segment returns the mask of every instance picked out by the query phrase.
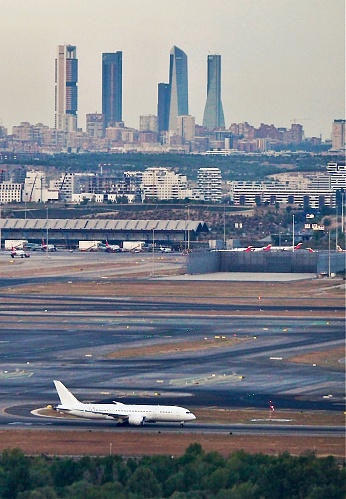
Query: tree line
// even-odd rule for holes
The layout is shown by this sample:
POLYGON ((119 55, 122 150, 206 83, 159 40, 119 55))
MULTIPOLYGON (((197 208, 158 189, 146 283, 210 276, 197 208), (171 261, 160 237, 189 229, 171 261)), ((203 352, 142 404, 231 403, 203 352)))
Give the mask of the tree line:
POLYGON ((317 458, 315 454, 309 451, 297 457, 286 452, 277 456, 271 456, 259 453, 250 454, 240 450, 225 457, 216 452, 205 452, 199 443, 189 445, 183 456, 177 457, 167 455, 135 458, 126 458, 119 456, 69 458, 51 457, 45 455, 35 456, 25 456, 20 449, 4 450, 0 459, 0 499, 55 499, 59 498, 78 499, 133 499, 152 498, 195 499, 345 499, 345 466, 337 462, 334 457, 317 458))

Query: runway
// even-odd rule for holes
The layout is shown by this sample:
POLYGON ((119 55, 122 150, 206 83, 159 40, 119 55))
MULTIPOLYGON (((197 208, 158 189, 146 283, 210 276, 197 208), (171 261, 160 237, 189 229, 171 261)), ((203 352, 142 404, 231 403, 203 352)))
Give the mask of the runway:
MULTIPOLYGON (((99 270, 93 270, 92 275, 83 273, 72 277, 68 274, 21 276, 17 275, 1 280, 0 298, 0 427, 83 428, 100 428, 125 431, 107 422, 44 420, 29 413, 32 409, 59 403, 52 379, 59 379, 80 399, 107 402, 118 399, 126 403, 154 403, 178 405, 190 408, 206 407, 267 409, 272 402, 278 414, 284 410, 327 410, 339 412, 345 410, 343 359, 339 363, 340 367, 293 363, 288 360, 298 354, 331 350, 344 345, 344 321, 340 317, 344 309, 329 296, 324 299, 322 307, 310 302, 308 306, 299 299, 292 299, 289 307, 292 314, 300 312, 300 316, 283 317, 288 305, 267 301, 246 303, 246 295, 236 302, 221 300, 208 303, 187 297, 151 296, 149 284, 145 295, 91 296, 64 296, 47 293, 47 287, 59 283, 68 286, 71 281, 86 282, 93 286, 104 284, 99 270), (172 344, 171 352, 152 355, 138 354, 134 357, 112 358, 108 355, 118 350, 172 344), (214 338, 220 338, 220 347, 184 351, 174 347, 187 341, 201 343, 214 338), (16 290, 24 283, 36 291, 27 294, 16 290), (233 345, 222 344, 222 337, 237 340, 233 345), (44 294, 40 294, 40 284, 45 284, 44 294)), ((294 434, 342 435, 341 428, 301 428, 278 423, 239 425, 207 425, 197 423, 185 425, 191 432, 281 432, 285 434, 294 434)), ((171 425, 165 426, 143 426, 143 431, 177 431, 171 425)), ((116 282, 119 290, 130 281, 120 276, 116 282)), ((152 262, 147 257, 143 265, 147 272, 152 262)), ((58 260, 70 259, 68 254, 58 260)))

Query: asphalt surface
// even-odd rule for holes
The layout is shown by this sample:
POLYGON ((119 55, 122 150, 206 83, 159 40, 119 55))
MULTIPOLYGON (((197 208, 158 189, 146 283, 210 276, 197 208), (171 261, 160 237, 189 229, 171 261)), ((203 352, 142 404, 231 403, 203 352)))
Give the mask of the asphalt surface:
MULTIPOLYGON (((332 316, 341 307, 335 307, 332 300, 326 300, 324 308, 304 307, 297 301, 294 310, 307 312, 302 318, 261 317, 261 310, 279 312, 287 308, 273 305, 224 305, 168 302, 158 299, 124 297, 120 298, 65 297, 32 295, 28 296, 16 293, 16 284, 68 282, 65 276, 22 277, 15 275, 0 281, 0 423, 1 427, 29 426, 62 428, 75 427, 115 427, 110 422, 68 421, 41 418, 31 414, 32 409, 59 402, 52 379, 60 380, 80 399, 107 402, 118 399, 126 403, 154 403, 178 405, 190 408, 207 407, 237 408, 242 407, 267 408, 273 403, 277 411, 286 409, 344 411, 344 373, 334 368, 290 363, 286 359, 298 354, 341 347, 344 343, 344 321, 332 316), (200 341, 216 337, 236 337, 240 342, 232 346, 223 346, 220 338, 220 347, 190 352, 175 351, 150 357, 111 359, 106 355, 120 349, 169 342, 200 341), (230 316, 233 311, 253 311, 253 316, 230 316), (11 287, 12 292, 10 302, 5 301, 9 295, 1 294, 1 287, 11 287)), ((298 432, 303 429, 266 425, 217 425, 186 424, 191 431, 298 432)), ((339 434, 341 429, 315 428, 305 431, 316 434, 339 434)), ((155 425, 146 431, 154 431, 172 425, 155 425)), ((149 272, 152 261, 147 259, 143 264, 149 272)), ((74 282, 83 276, 73 277, 74 282)))

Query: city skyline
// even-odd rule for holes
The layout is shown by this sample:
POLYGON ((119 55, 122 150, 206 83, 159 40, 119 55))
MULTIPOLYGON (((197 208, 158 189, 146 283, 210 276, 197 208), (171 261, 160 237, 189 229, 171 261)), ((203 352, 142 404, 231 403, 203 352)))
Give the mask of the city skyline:
POLYGON ((324 0, 249 0, 245 3, 240 0, 192 0, 188 3, 178 0, 172 5, 158 0, 134 1, 130 8, 105 0, 96 3, 78 0, 73 1, 18 0, 2 4, 3 27, 0 37, 0 59, 3 69, 0 78, 0 123, 11 131, 12 126, 24 121, 54 126, 54 62, 57 45, 71 43, 77 47, 79 64, 78 91, 78 125, 85 130, 85 117, 87 113, 101 112, 102 65, 101 53, 123 51, 123 119, 127 126, 138 128, 139 116, 157 113, 157 83, 168 81, 167 54, 173 45, 181 46, 189 59, 189 112, 201 125, 206 99, 206 58, 208 54, 222 54, 222 99, 227 128, 232 122, 274 123, 278 126, 287 126, 295 121, 303 124, 307 136, 318 136, 321 132, 326 140, 330 137, 332 120, 344 118, 345 111, 344 98, 344 1, 334 0, 332 6, 324 0), (91 35, 97 27, 97 37, 91 35))

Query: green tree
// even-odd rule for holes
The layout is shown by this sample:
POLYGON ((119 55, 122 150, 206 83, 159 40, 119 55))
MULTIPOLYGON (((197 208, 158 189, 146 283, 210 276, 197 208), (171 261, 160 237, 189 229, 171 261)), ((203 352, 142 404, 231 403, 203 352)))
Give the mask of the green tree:
POLYGON ((44 486, 46 487, 35 488, 34 490, 25 492, 19 492, 17 496, 16 495, 16 499, 58 499, 59 496, 57 494, 54 488, 50 486, 44 486))
POLYGON ((155 497, 159 497, 162 491, 160 485, 157 480, 155 476, 149 467, 145 466, 139 466, 136 470, 131 477, 128 482, 128 488, 130 492, 136 494, 140 497, 147 498, 155 497))
MULTIPOLYGON (((258 497, 257 493, 256 486, 254 485, 250 482, 243 482, 245 483, 238 484, 233 487, 232 488, 229 492, 229 499, 257 499, 258 497)), ((278 498, 276 499, 281 499, 281 497, 279 496, 270 496, 271 499, 278 498)))
POLYGON ((70 485, 74 482, 81 478, 80 470, 77 462, 71 459, 58 459, 53 462, 51 469, 54 483, 55 487, 62 487, 70 485))
POLYGON ((5 449, 2 454, 0 462, 0 467, 3 471, 0 476, 0 488, 1 494, 4 499, 9 499, 16 498, 18 493, 30 489, 30 477, 29 470, 30 464, 29 460, 20 449, 12 449, 14 450, 5 449))
POLYGON ((165 497, 169 497, 175 492, 184 492, 185 490, 185 485, 184 474, 181 470, 168 478, 165 482, 163 486, 165 497))
POLYGON ((32 460, 29 470, 30 479, 31 487, 34 489, 51 486, 53 485, 53 480, 49 468, 49 464, 44 456, 40 456, 32 460))
POLYGON ((224 468, 217 468, 204 482, 204 487, 206 490, 210 490, 214 495, 222 489, 225 489, 229 480, 229 476, 228 471, 224 468))

